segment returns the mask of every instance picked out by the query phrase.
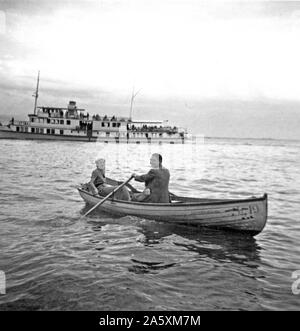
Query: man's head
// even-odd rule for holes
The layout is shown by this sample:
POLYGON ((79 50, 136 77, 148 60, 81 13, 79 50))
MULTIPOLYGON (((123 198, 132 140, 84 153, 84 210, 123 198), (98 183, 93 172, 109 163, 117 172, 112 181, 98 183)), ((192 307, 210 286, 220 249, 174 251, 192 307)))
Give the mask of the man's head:
POLYGON ((105 159, 100 158, 96 160, 95 163, 98 169, 105 170, 105 159))
POLYGON ((151 155, 150 163, 152 168, 161 168, 162 166, 162 156, 160 154, 156 153, 155 153, 151 155))

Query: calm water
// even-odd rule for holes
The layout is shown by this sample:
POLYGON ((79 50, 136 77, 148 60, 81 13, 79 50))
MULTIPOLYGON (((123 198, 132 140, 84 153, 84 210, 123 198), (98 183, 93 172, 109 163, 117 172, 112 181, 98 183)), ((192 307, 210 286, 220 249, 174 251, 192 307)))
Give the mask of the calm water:
POLYGON ((1 173, 0 200, 0 270, 5 271, 7 284, 6 295, 0 295, 0 310, 14 309, 55 310, 107 310, 150 310, 159 309, 194 310, 253 309, 257 310, 282 309, 298 310, 300 306, 300 296, 292 293, 292 272, 300 269, 300 190, 300 142, 294 141, 209 139, 196 145, 113 145, 86 143, 19 141, 0 140, 0 169, 1 173), (164 158, 164 164, 171 170, 171 181, 170 190, 178 194, 202 197, 244 197, 269 193, 269 216, 267 225, 263 232, 255 238, 213 230, 199 230, 131 217, 115 218, 106 214, 94 213, 84 219, 80 218, 82 211, 87 210, 76 190, 76 185, 87 181, 94 166, 93 162, 96 157, 104 157, 107 161, 107 175, 120 180, 127 179, 132 172, 141 173, 148 171, 149 158, 152 152, 160 152, 164 158))

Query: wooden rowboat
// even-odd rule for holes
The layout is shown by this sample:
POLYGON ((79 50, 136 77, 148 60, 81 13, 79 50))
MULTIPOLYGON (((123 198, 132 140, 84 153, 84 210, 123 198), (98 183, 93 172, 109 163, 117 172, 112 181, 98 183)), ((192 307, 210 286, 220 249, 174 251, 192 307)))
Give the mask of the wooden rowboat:
MULTIPOLYGON (((267 193, 260 197, 253 197, 246 199, 228 199, 224 200, 181 197, 173 195, 172 199, 172 203, 164 203, 160 204, 146 203, 109 199, 102 204, 99 208, 103 211, 120 216, 129 215, 136 216, 142 218, 179 224, 209 227, 245 232, 252 235, 256 235, 262 231, 266 224, 267 218, 267 193)), ((90 205, 96 205, 103 197, 93 195, 82 188, 78 188, 79 193, 85 202, 90 205)))

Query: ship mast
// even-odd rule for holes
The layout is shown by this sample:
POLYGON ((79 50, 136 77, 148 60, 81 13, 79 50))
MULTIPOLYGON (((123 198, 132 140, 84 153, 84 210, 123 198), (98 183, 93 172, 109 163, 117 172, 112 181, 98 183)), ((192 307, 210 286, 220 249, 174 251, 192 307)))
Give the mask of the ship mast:
POLYGON ((39 81, 40 71, 38 71, 38 73, 37 84, 35 94, 34 92, 33 97, 35 97, 34 111, 34 115, 36 115, 37 101, 38 97, 39 81))
POLYGON ((140 89, 138 92, 134 93, 134 86, 133 89, 131 98, 131 102, 130 111, 129 120, 132 120, 133 107, 133 103, 134 99, 136 96, 140 91, 140 89))

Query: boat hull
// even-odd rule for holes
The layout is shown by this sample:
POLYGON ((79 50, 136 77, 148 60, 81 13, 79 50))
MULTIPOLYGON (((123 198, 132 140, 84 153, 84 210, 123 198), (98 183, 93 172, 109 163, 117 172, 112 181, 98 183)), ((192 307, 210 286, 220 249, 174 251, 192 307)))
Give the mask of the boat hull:
POLYGON ((16 131, 0 129, 0 139, 5 139, 26 140, 48 140, 69 141, 83 141, 87 142, 92 141, 97 141, 97 139, 92 137, 82 136, 61 135, 53 134, 42 134, 26 132, 16 132, 16 131))
MULTIPOLYGON (((240 200, 210 200, 204 199, 202 203, 200 199, 194 202, 176 202, 169 204, 162 204, 142 203, 114 200, 107 200, 98 208, 104 211, 121 216, 126 215, 130 215, 153 220, 189 225, 218 228, 240 231, 255 235, 261 232, 265 226, 267 219, 267 197, 266 193, 263 197, 240 200)), ((92 195, 82 189, 78 189, 79 193, 85 202, 90 205, 94 205, 100 201, 102 197, 92 195)))
POLYGON ((81 136, 71 135, 47 134, 42 134, 26 132, 17 132, 12 130, 6 129, 0 127, 0 139, 30 140, 45 140, 68 141, 75 141, 92 142, 115 143, 145 144, 153 143, 174 144, 183 144, 185 141, 181 139, 170 139, 166 138, 156 139, 152 139, 150 143, 145 139, 141 139, 133 138, 129 139, 123 138, 117 139, 113 137, 102 137, 92 136, 90 137, 82 135, 81 136))

